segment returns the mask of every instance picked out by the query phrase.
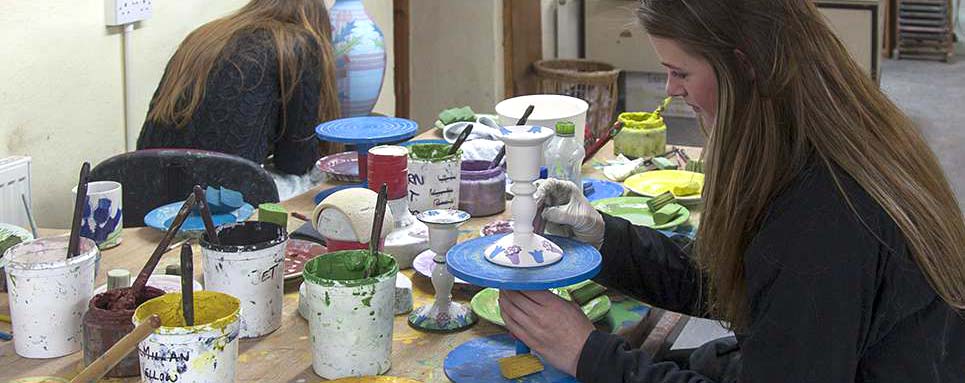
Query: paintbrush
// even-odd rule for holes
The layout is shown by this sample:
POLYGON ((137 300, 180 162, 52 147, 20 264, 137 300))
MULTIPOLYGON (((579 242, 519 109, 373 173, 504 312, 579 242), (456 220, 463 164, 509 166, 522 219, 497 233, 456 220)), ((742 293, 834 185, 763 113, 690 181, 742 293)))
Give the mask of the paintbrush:
POLYGON ((179 231, 183 223, 189 214, 195 203, 195 196, 192 191, 188 196, 172 223, 147 262, 140 272, 132 285, 131 290, 135 299, 140 295, 149 277, 153 272, 157 265, 161 257, 167 250, 168 245, 179 231))
POLYGON ((295 218, 302 221, 307 222, 311 222, 311 219, 303 214, 298 212, 291 212, 290 215, 295 218))
MULTIPOLYGON (((499 165, 506 153, 506 147, 507 146, 503 145, 497 155, 492 162, 489 167, 491 169, 497 167, 499 165)), ((517 121, 516 126, 524 125, 536 107, 533 105, 529 105, 520 119, 517 121)))
POLYGON ((84 162, 81 168, 79 176, 74 208, 68 245, 67 258, 71 258, 75 256, 79 255, 80 233, 80 228, 82 221, 82 215, 86 204, 87 196, 88 181, 90 170, 90 162, 84 162))
POLYGON ((217 236, 209 206, 206 200, 205 192, 199 185, 195 185, 193 189, 196 202, 200 208, 200 214, 208 237, 209 242, 216 245, 220 245, 220 241, 217 236))
POLYGON ((181 270, 182 304, 182 308, 185 326, 194 326, 193 293, 193 255, 190 243, 186 243, 181 246, 180 260, 181 270))
POLYGON ((161 326, 161 321, 158 315, 154 314, 138 325, 128 334, 123 337, 102 355, 95 360, 89 365, 78 375, 69 382, 73 383, 92 383, 97 381, 115 366, 137 347, 139 343, 145 339, 161 326))
POLYGON ((35 239, 39 237, 36 224, 32 214, 31 209, 25 195, 21 193, 21 197, 25 210, 32 234, 35 239))
POLYGON ((380 187, 377 200, 369 246, 370 260, 364 272, 364 278, 368 278, 372 273, 374 267, 378 262, 378 247, 381 239, 381 235, 387 200, 387 184, 383 183, 380 187))
POLYGON ((456 154, 460 148, 467 139, 471 132, 473 128, 473 124, 469 123, 466 127, 460 134, 454 144, 450 148, 447 154, 452 155, 456 154))

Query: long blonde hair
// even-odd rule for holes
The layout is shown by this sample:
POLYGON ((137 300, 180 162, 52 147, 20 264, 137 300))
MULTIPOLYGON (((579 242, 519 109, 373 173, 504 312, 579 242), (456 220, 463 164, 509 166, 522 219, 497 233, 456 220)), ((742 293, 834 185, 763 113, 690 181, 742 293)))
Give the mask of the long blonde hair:
POLYGON ((321 74, 321 96, 317 111, 319 122, 338 118, 340 113, 335 76, 335 60, 331 42, 331 27, 327 10, 323 0, 252 0, 234 14, 210 22, 193 31, 181 44, 171 59, 147 118, 151 121, 172 124, 180 128, 188 123, 204 98, 207 80, 212 71, 221 59, 232 54, 226 48, 238 32, 261 30, 269 32, 276 52, 282 110, 281 122, 282 130, 287 122, 287 104, 299 82, 302 68, 314 66, 321 74), (303 62, 299 49, 319 52, 319 61, 303 62))
POLYGON ((937 294, 953 308, 965 309, 965 224, 955 198, 936 158, 910 119, 902 113, 855 63, 810 0, 642 0, 638 15, 645 29, 653 36, 674 40, 694 55, 707 59, 714 68, 718 84, 718 115, 713 127, 705 130, 708 138, 705 154, 706 185, 703 194, 705 208, 697 238, 697 263, 709 275, 711 311, 738 329, 746 327, 747 307, 743 254, 762 223, 769 203, 800 173, 809 157, 815 154, 834 175, 834 165, 851 177, 887 212, 901 230, 911 253, 937 294))

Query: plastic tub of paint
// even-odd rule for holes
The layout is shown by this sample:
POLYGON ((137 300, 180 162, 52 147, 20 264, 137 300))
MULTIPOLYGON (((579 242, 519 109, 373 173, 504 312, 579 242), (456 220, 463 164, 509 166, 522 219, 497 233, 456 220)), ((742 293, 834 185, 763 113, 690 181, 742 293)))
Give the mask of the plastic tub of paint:
POLYGON ((138 351, 142 381, 150 383, 191 382, 234 382, 239 346, 238 336, 240 329, 239 316, 240 304, 238 299, 227 294, 211 291, 199 291, 194 293, 195 326, 186 326, 182 314, 180 293, 169 293, 145 302, 135 310, 133 321, 135 326, 154 314, 158 314, 162 325, 138 345, 138 351))
POLYGON ((94 241, 80 236, 79 250, 80 254, 71 258, 66 257, 69 238, 65 235, 33 240, 21 243, 7 250, 0 264, 5 268, 7 280, 15 350, 18 355, 27 358, 55 358, 76 352, 81 349, 82 317, 93 294, 96 269, 100 254, 94 241))
POLYGON ((490 168, 491 161, 464 161, 461 166, 459 209, 467 212, 474 217, 479 217, 497 214, 505 210, 505 199, 506 176, 504 169, 500 166, 490 168))
POLYGON ((283 303, 284 261, 288 236, 285 228, 273 223, 253 221, 239 223, 220 226, 215 230, 221 245, 212 244, 205 235, 201 241, 203 269, 206 290, 222 292, 238 298, 241 302, 241 338, 253 338, 269 334, 280 327, 283 303))
POLYGON ((390 367, 393 329, 395 285, 398 268, 396 261, 389 255, 380 252, 373 276, 364 279, 362 262, 370 256, 364 249, 329 253, 310 260, 305 267, 304 275, 309 312, 307 317, 313 353, 313 369, 321 378, 332 379, 354 376, 378 375, 386 372, 390 367))
MULTIPOLYGON (((111 290, 95 295, 89 302, 88 309, 83 318, 83 341, 84 361, 87 366, 102 355, 118 341, 134 329, 132 318, 136 307, 146 301, 166 294, 163 290, 146 285, 141 297, 137 302, 132 302, 131 307, 114 309, 112 306, 120 296, 130 291, 130 287, 111 290)), ((137 353, 130 353, 105 375, 105 377, 125 377, 136 376, 140 374, 139 362, 137 353)))
POLYGON ((409 209, 414 215, 426 210, 439 209, 454 209, 459 206, 460 168, 462 152, 449 155, 448 151, 451 146, 446 144, 421 144, 409 146, 408 166, 409 209))

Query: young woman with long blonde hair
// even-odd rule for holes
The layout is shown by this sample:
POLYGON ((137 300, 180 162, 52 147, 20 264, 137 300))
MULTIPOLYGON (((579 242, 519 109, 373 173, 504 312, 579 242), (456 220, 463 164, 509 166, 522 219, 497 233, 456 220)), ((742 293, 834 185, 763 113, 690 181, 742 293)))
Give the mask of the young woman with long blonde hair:
POLYGON ((655 361, 644 351, 630 349, 621 337, 596 331, 579 309, 549 293, 501 292, 500 307, 508 328, 552 364, 586 382, 693 382, 716 381, 769 382, 959 382, 965 380, 965 322, 960 312, 965 306, 965 223, 942 169, 915 126, 853 61, 810 0, 643 0, 638 15, 669 75, 666 92, 694 106, 707 136, 703 216, 697 233, 695 254, 686 254, 658 233, 594 211, 574 185, 552 181, 542 184, 538 193, 550 206, 542 216, 572 232, 577 239, 599 246, 605 263, 597 281, 661 307, 693 315, 726 320, 738 337, 706 345, 679 363, 655 361))
POLYGON ((313 129, 321 122, 338 118, 339 110, 329 16, 323 0, 252 0, 234 14, 208 23, 193 31, 181 44, 170 60, 152 101, 138 141, 137 149, 158 148, 190 148, 211 150, 240 156, 262 164, 272 154, 274 169, 283 174, 301 175, 310 170, 320 153, 313 129))

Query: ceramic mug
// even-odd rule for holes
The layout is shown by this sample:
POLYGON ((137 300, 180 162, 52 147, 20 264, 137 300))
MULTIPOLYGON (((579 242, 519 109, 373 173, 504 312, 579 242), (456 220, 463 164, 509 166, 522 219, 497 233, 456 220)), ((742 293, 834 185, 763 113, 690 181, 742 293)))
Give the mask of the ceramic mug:
MULTIPOLYGON (((121 235, 123 227, 122 187, 120 183, 112 181, 97 181, 88 183, 86 206, 83 211, 80 229, 80 235, 94 241, 101 250, 117 246, 121 243, 121 235)), ((76 199, 77 189, 76 185, 72 190, 73 195, 76 199)))

